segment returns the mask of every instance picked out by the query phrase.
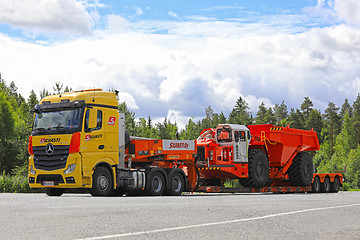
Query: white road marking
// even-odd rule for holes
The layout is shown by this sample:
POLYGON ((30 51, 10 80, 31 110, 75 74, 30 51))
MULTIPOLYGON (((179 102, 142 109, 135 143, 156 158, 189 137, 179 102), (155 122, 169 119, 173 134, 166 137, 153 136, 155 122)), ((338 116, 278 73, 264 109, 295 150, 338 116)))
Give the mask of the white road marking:
POLYGON ((147 234, 157 233, 162 232, 166 232, 194 228, 198 228, 210 226, 227 224, 251 221, 277 217, 282 216, 295 214, 308 212, 324 210, 342 208, 358 206, 360 206, 360 202, 355 204, 336 206, 325 207, 317 208, 307 209, 296 211, 273 214, 262 216, 242 219, 238 219, 226 221, 215 222, 211 223, 207 223, 192 225, 175 227, 159 229, 144 231, 128 233, 119 234, 104 236, 96 237, 92 237, 80 239, 77 240, 91 240, 108 239, 117 238, 147 234))

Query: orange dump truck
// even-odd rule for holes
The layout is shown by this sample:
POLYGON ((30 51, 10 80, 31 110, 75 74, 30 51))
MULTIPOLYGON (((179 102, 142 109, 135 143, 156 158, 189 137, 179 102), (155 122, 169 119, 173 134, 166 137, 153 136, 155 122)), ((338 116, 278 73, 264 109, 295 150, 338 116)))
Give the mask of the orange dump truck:
POLYGON ((91 194, 96 196, 121 195, 125 193, 129 195, 145 194, 150 195, 179 195, 185 191, 198 191, 213 192, 230 191, 223 186, 226 179, 239 179, 244 188, 230 190, 232 191, 283 192, 337 192, 342 184, 343 178, 341 174, 313 174, 313 162, 307 151, 314 151, 320 149, 316 132, 277 127, 270 125, 254 125, 250 126, 222 124, 215 129, 205 129, 197 140, 165 140, 130 137, 125 129, 125 114, 118 112, 117 94, 99 89, 92 89, 45 97, 32 111, 34 115, 34 122, 31 136, 29 138, 29 185, 33 188, 42 188, 49 196, 61 196, 65 189, 87 188, 91 194))
POLYGON ((239 179, 243 186, 251 188, 251 191, 270 192, 338 192, 343 182, 343 175, 339 173, 314 174, 313 163, 310 155, 307 151, 314 151, 319 150, 319 144, 316 132, 303 130, 294 129, 287 127, 275 127, 270 124, 242 126, 244 125, 222 124, 215 129, 204 129, 197 140, 198 166, 199 172, 203 185, 200 189, 206 191, 222 191, 222 182, 226 179, 239 179))

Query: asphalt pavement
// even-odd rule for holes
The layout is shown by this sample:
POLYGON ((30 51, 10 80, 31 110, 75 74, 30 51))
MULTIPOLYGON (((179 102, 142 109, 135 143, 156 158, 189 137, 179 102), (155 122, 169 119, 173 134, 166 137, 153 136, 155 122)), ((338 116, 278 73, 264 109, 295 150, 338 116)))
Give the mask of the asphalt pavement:
POLYGON ((65 194, 60 197, 50 197, 44 194, 0 194, 0 239, 150 239, 277 239, 360 239, 360 192, 341 192, 332 194, 274 194, 270 193, 240 194, 188 194, 177 197, 93 197, 88 194, 65 194))

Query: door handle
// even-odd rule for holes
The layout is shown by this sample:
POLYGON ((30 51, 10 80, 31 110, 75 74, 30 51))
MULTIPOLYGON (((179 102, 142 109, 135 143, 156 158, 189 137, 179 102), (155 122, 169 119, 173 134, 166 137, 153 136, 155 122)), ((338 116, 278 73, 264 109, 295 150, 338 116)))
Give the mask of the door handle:
POLYGON ((98 148, 99 149, 101 150, 104 149, 104 145, 99 145, 98 148))

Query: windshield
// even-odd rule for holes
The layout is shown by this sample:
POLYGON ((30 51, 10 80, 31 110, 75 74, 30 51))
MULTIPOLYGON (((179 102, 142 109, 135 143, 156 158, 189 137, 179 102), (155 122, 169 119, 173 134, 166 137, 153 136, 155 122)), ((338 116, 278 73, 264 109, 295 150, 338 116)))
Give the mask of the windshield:
POLYGON ((56 111, 36 113, 33 127, 33 131, 37 131, 56 130, 54 131, 63 130, 72 130, 70 131, 76 130, 80 127, 81 117, 81 110, 79 107, 78 109, 64 110, 60 111, 56 111))
POLYGON ((228 128, 227 128, 223 127, 225 128, 219 129, 217 131, 217 139, 219 143, 224 142, 232 142, 232 130, 228 128))

